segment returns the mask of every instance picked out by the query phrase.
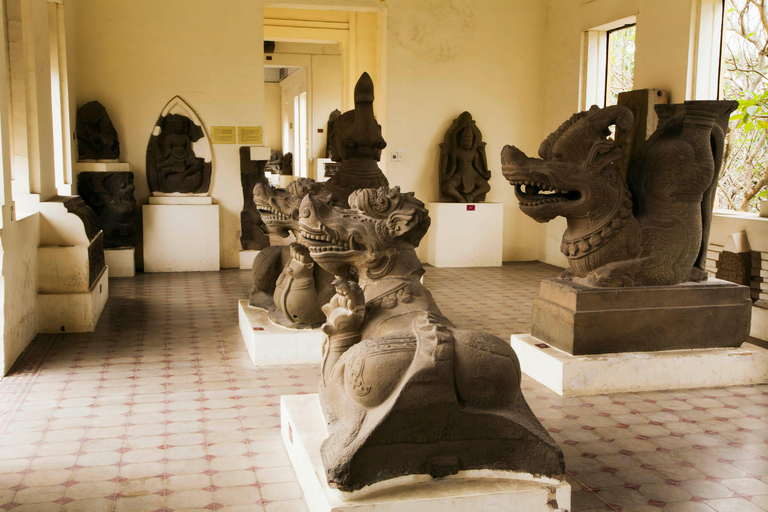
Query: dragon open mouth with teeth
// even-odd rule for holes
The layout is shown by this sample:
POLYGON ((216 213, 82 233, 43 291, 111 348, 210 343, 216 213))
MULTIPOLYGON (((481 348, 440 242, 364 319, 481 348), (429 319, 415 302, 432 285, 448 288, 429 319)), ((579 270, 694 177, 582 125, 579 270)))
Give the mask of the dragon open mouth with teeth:
POLYGON ((532 207, 550 203, 554 203, 566 201, 578 201, 581 197, 581 193, 577 190, 556 190, 546 184, 537 182, 518 180, 511 180, 510 182, 515 188, 515 193, 521 206, 532 207))

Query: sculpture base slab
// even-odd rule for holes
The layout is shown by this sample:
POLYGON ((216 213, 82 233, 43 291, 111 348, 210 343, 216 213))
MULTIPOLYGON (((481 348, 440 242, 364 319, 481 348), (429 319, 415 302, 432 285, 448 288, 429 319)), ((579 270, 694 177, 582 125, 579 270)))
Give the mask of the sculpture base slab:
POLYGON ((573 355, 708 348, 739 347, 749 337, 752 305, 748 287, 716 279, 695 283, 685 283, 677 285, 617 288, 605 288, 589 287, 558 279, 546 279, 541 282, 540 292, 533 305, 531 334, 548 344, 573 355))
POLYGON ((353 493, 345 493, 328 486, 320 454, 320 447, 327 434, 326 425, 321 411, 318 394, 281 396, 281 431, 283 440, 310 512, 442 512, 449 511, 554 512, 570 510, 570 486, 567 482, 544 478, 536 478, 529 474, 514 474, 488 471, 467 472, 441 479, 433 479, 425 475, 408 476, 377 484, 353 493))
POLYGON ((539 339, 527 334, 511 335, 511 345, 520 360, 522 371, 561 396, 584 396, 602 394, 660 390, 700 388, 758 384, 768 382, 768 350, 746 342, 738 348, 724 348, 677 350, 653 352, 630 352, 610 354, 574 356, 549 345, 539 339))
POLYGON ((239 253, 239 269, 244 269, 251 270, 255 257, 259 254, 260 250, 240 250, 239 253))
POLYGON ((52 293, 38 293, 37 298, 38 325, 37 329, 39 333, 86 332, 94 331, 109 295, 109 268, 107 265, 88 291, 78 292, 52 293))
POLYGON ((149 196, 149 205, 210 205, 214 203, 210 196, 200 195, 163 195, 159 196, 149 196))
POLYGON ((503 203, 454 203, 434 202, 427 205, 432 223, 428 233, 428 264, 437 267, 481 267, 498 266, 502 265, 503 223, 503 203))
POLYGON ((320 329, 292 329, 274 324, 270 319, 266 310, 250 306, 247 299, 238 300, 240 330, 250 357, 254 365, 282 365, 305 364, 320 364, 322 360, 322 345, 325 335, 320 329))
POLYGON ((220 268, 219 205, 203 204, 151 204, 142 206, 144 235, 144 272, 154 272, 218 271, 220 268))
POLYGON ((135 247, 127 247, 118 249, 105 249, 105 257, 106 263, 110 270, 110 277, 135 277, 135 247))

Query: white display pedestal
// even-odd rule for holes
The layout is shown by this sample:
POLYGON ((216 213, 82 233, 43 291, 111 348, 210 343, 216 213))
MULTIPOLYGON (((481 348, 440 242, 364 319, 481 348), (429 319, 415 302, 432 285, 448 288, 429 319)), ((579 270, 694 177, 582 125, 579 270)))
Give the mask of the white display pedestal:
POLYGON ((110 277, 135 277, 135 247, 126 247, 117 249, 105 249, 105 257, 106 263, 110 270, 110 277))
POLYGON ((455 203, 433 202, 428 207, 432 223, 428 233, 429 240, 428 263, 436 267, 477 267, 500 266, 502 262, 503 226, 503 203, 455 203))
POLYGON ((90 332, 94 331, 109 295, 109 267, 105 267, 101 275, 87 291, 79 292, 45 293, 38 293, 37 297, 38 319, 38 329, 39 333, 90 332))
POLYGON ((577 396, 659 390, 700 388, 758 384, 768 382, 768 350, 746 342, 740 348, 725 348, 678 350, 651 352, 631 352, 611 354, 574 356, 555 348, 528 334, 511 335, 511 345, 520 360, 522 371, 535 380, 562 396, 577 396))
POLYGON ((238 301, 240 329, 249 354, 254 365, 282 365, 305 364, 319 364, 322 360, 322 345, 326 335, 319 329, 292 329, 274 324, 269 318, 267 310, 249 306, 247 298, 238 301))
POLYGON ((244 269, 251 270, 255 257, 259 254, 260 250, 240 250, 239 253, 239 269, 244 269))
POLYGON ((320 407, 318 395, 285 395, 281 397, 281 431, 283 440, 310 512, 446 512, 450 511, 547 512, 570 511, 571 491, 568 482, 545 478, 535 478, 531 475, 484 471, 467 471, 447 478, 433 479, 427 475, 407 476, 373 485, 352 493, 345 493, 328 486, 320 454, 320 447, 327 434, 326 426, 320 407))
POLYGON ((205 196, 152 196, 149 205, 143 205, 144 253, 144 272, 155 272, 216 271, 220 269, 219 204, 212 204, 212 198, 205 196))
POLYGON ((40 244, 37 250, 37 331, 44 333, 77 332, 89 332, 94 330, 108 297, 108 269, 104 262, 103 233, 89 221, 93 213, 79 196, 57 196, 39 204, 40 218, 40 244))

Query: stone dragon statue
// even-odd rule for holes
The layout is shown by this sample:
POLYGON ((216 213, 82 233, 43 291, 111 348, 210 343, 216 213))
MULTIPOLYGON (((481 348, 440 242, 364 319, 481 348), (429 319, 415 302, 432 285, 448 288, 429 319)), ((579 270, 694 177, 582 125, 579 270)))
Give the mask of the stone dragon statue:
MULTIPOLYGON (((313 263, 312 257, 301 244, 301 236, 297 228, 297 215, 299 202, 309 192, 329 203, 340 206, 347 206, 347 199, 351 191, 361 188, 387 186, 388 182, 378 165, 382 149, 387 146, 373 112, 373 83, 368 73, 363 73, 356 85, 354 93, 355 109, 337 116, 334 121, 334 134, 331 139, 333 160, 341 162, 339 171, 326 183, 317 183, 310 179, 300 178, 285 189, 271 187, 267 184, 259 183, 254 186, 254 200, 263 220, 270 231, 284 238, 294 233, 297 242, 287 246, 268 247, 260 252, 254 260, 252 268, 253 285, 249 305, 267 309, 273 321, 284 326, 298 328, 318 327, 326 319, 321 307, 333 296, 332 277, 313 263)), ((354 275, 343 274, 344 278, 354 280, 354 275)))
POLYGON ((406 475, 448 476, 462 471, 494 470, 493 475, 518 471, 561 480, 565 471, 562 451, 534 416, 521 393, 521 367, 508 342, 486 333, 458 328, 443 316, 427 288, 419 281, 424 271, 415 250, 431 223, 423 202, 394 188, 381 187, 353 191, 348 198, 349 209, 330 205, 309 193, 303 198, 299 213, 300 238, 316 263, 335 276, 343 275, 356 268, 360 284, 339 277, 333 282, 337 292, 324 308, 328 318, 322 328, 327 336, 323 350, 321 402, 329 424, 330 435, 322 444, 321 453, 329 484, 344 491, 352 491, 381 481, 406 475))
POLYGON ((560 277, 586 285, 608 287, 678 284, 682 282, 706 280, 705 263, 713 205, 723 154, 725 129, 729 115, 738 104, 731 101, 689 101, 678 105, 656 105, 659 126, 629 163, 626 182, 612 163, 621 158, 622 150, 609 136, 609 127, 614 124, 618 130, 628 130, 633 124, 632 112, 624 106, 596 107, 574 115, 541 143, 538 158, 530 158, 514 146, 506 146, 502 151, 502 173, 515 188, 521 211, 539 222, 547 222, 558 216, 567 218, 567 228, 563 236, 561 250, 568 259, 570 268, 560 277))
MULTIPOLYGON (((252 268, 253 285, 248 305, 269 310, 271 320, 280 325, 297 328, 316 328, 326 320, 321 308, 334 294, 333 277, 314 263, 306 247, 296 242, 286 245, 269 246, 259 252, 254 261, 252 268)), ((298 220, 299 203, 306 194, 313 192, 319 200, 330 201, 330 193, 320 184, 310 179, 300 178, 282 190, 263 183, 257 183, 254 187, 254 202, 269 231, 286 239, 293 234, 296 240, 300 240, 298 220)))

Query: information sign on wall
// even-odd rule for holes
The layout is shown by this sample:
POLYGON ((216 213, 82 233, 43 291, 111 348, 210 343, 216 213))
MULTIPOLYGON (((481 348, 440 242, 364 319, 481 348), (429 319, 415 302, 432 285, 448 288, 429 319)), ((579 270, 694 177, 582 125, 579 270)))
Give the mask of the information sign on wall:
POLYGON ((211 126, 211 140, 213 144, 236 144, 236 127, 232 126, 211 126))
POLYGON ((237 138, 239 144, 250 144, 263 145, 263 135, 261 126, 237 126, 237 138))

